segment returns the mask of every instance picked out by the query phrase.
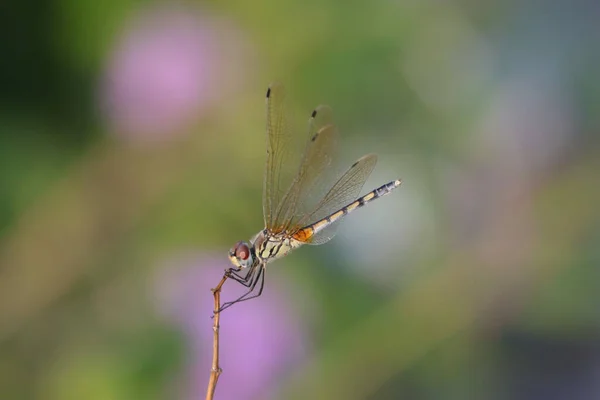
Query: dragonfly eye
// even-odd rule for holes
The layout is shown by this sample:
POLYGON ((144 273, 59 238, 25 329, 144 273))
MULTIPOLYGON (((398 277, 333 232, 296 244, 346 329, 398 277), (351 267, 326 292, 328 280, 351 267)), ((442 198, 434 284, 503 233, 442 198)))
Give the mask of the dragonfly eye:
POLYGON ((253 260, 252 251, 249 245, 245 242, 239 241, 241 242, 236 243, 234 247, 230 249, 229 254, 230 260, 235 267, 240 268, 245 268, 249 267, 253 264, 253 260))
POLYGON ((247 244, 241 242, 236 246, 235 251, 235 255, 239 260, 243 260, 243 261, 247 260, 250 255, 250 250, 247 244))

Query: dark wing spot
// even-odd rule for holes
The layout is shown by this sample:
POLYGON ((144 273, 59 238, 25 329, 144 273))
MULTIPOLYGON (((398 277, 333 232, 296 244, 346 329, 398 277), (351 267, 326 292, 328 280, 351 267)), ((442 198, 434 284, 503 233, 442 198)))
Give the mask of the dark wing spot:
POLYGON ((311 139, 312 142, 314 142, 317 138, 319 135, 318 131, 311 139))
POLYGON ((269 87, 266 94, 266 98, 269 98, 271 93, 271 88, 269 87))
POLYGON ((314 110, 313 111, 311 115, 312 118, 316 118, 315 117, 317 113, 317 110, 316 109, 314 110))
POLYGON ((356 162, 352 164, 350 168, 354 168, 358 163, 358 161, 356 161, 356 162))

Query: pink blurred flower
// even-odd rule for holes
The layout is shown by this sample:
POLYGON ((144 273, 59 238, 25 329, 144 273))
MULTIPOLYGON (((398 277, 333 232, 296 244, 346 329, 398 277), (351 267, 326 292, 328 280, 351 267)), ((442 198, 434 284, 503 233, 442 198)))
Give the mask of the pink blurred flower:
POLYGON ((164 139, 171 136, 214 101, 218 93, 217 82, 220 60, 217 30, 209 18, 200 14, 196 9, 176 9, 155 8, 137 15, 121 35, 109 60, 102 88, 101 100, 107 121, 115 131, 130 138, 146 140, 164 139))
MULTIPOLYGON (((220 334, 220 363, 224 371, 219 380, 217 398, 238 400, 263 398, 294 365, 301 361, 306 352, 306 342, 304 336, 304 325, 295 314, 287 291, 273 279, 268 278, 262 297, 235 305, 222 314, 220 334)), ((169 264, 159 282, 161 304, 167 316, 185 332, 190 350, 188 375, 186 379, 184 398, 191 399, 203 398, 206 390, 212 359, 212 321, 213 297, 209 289, 215 286, 221 278, 224 268, 229 267, 224 256, 222 260, 192 255, 169 264)), ((223 301, 238 298, 246 289, 234 281, 228 281, 224 286, 222 295, 223 301)))

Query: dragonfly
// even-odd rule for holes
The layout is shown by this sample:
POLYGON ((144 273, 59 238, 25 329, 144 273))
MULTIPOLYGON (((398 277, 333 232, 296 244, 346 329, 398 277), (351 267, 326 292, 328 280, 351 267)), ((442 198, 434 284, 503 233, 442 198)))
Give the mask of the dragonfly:
POLYGON ((271 83, 266 94, 266 105, 267 157, 264 174, 263 189, 263 204, 264 228, 248 241, 239 241, 229 251, 228 255, 233 266, 226 270, 225 275, 248 288, 245 294, 233 301, 222 304, 219 312, 237 303, 259 297, 263 291, 267 264, 288 254, 293 250, 304 245, 321 245, 332 239, 335 235, 340 221, 350 213, 390 193, 402 184, 400 179, 394 180, 371 191, 361 197, 357 197, 376 164, 378 157, 374 154, 368 154, 358 159, 337 179, 328 184, 331 179, 326 179, 332 163, 337 141, 338 131, 333 121, 331 108, 323 104, 313 110, 309 119, 307 140, 299 166, 290 184, 285 186, 284 170, 289 163, 287 147, 293 142, 287 124, 284 107, 285 91, 281 83, 271 83))

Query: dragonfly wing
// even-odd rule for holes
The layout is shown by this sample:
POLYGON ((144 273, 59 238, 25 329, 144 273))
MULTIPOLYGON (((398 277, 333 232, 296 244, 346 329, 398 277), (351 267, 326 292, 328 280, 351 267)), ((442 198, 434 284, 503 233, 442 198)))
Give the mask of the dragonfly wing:
MULTIPOLYGON (((362 157, 353 164, 337 181, 314 208, 312 212, 308 213, 296 223, 301 228, 311 225, 321 220, 338 211, 356 199, 366 181, 375 167, 378 157, 374 154, 369 154, 362 157)), ((316 245, 325 243, 335 236, 340 220, 338 220, 307 239, 306 243, 316 245)))
POLYGON ((267 158, 265 167, 263 187, 263 211, 265 227, 269 228, 273 227, 276 213, 282 199, 281 181, 283 180, 282 173, 284 161, 287 155, 287 149, 290 140, 284 107, 285 91, 283 86, 279 83, 272 83, 267 90, 266 99, 266 116, 267 122, 266 126, 267 134, 267 158))
POLYGON ((341 219, 340 219, 333 222, 322 230, 313 235, 310 240, 305 242, 306 244, 315 245, 319 245, 324 244, 331 240, 337 233, 341 219))
POLYGON ((305 214, 308 207, 316 205, 319 200, 315 194, 321 186, 325 176, 324 172, 332 163, 332 156, 335 152, 338 140, 338 132, 336 127, 332 122, 332 112, 328 106, 319 106, 312 113, 309 119, 308 138, 300 164, 294 179, 280 202, 271 226, 269 228, 274 232, 288 231, 297 229, 297 223, 305 214))

